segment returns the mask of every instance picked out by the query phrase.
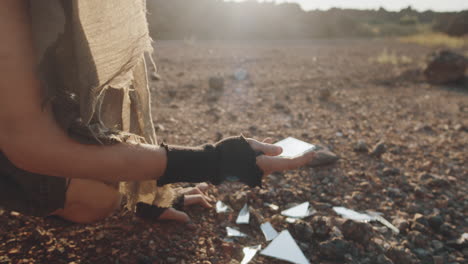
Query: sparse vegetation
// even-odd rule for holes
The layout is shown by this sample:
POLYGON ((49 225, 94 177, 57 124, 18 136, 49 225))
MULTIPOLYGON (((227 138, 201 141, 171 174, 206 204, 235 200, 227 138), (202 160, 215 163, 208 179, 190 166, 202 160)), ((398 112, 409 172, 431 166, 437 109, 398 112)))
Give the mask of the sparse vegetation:
POLYGON ((402 25, 415 25, 419 23, 419 20, 417 16, 404 15, 404 16, 400 18, 399 23, 402 25))
POLYGON ((450 36, 446 34, 442 33, 425 33, 423 34, 419 34, 400 38, 401 41, 405 42, 416 43, 422 45, 433 46, 437 46, 453 48, 460 48, 468 46, 468 37, 458 37, 450 36))
POLYGON ((190 1, 182 0, 152 0, 147 2, 148 6, 148 16, 151 33, 157 39, 184 39, 194 37, 198 39, 291 39, 360 37, 394 37, 415 35, 433 30, 443 32, 460 34, 464 32, 464 17, 454 12, 447 13, 430 11, 418 12, 410 7, 403 9, 398 12, 388 11, 382 8, 378 10, 360 10, 333 8, 325 11, 320 10, 304 11, 297 3, 288 3, 276 4, 270 1, 260 3, 255 1, 235 2, 227 2, 216 0, 194 0, 190 1))
POLYGON ((371 61, 374 61, 378 63, 385 64, 399 65, 402 64, 409 64, 413 61, 412 60, 411 58, 405 55, 399 55, 394 51, 389 52, 386 48, 375 58, 371 59, 371 61))

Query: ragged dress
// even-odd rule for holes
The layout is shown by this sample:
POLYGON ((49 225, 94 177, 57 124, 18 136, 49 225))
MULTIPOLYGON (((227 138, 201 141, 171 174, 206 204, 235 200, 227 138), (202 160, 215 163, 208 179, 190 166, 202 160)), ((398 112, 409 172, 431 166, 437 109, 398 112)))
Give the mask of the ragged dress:
MULTIPOLYGON (((152 44, 148 31, 145 0, 57 0, 39 1, 31 0, 29 5, 34 44, 37 56, 38 76, 41 80, 44 98, 44 105, 51 104, 56 120, 70 137, 84 144, 134 144, 138 143, 157 144, 151 112, 151 103, 147 75, 147 64, 154 65, 151 60, 152 44)), ((67 182, 66 177, 55 177, 30 173, 17 168, 0 152, 0 206, 29 215, 45 216, 58 209, 64 207, 67 182)), ((154 180, 144 182, 110 183, 127 196, 127 205, 131 210, 138 201, 149 203, 156 202, 159 206, 166 207, 172 203, 173 195, 169 186, 157 188, 154 180)))

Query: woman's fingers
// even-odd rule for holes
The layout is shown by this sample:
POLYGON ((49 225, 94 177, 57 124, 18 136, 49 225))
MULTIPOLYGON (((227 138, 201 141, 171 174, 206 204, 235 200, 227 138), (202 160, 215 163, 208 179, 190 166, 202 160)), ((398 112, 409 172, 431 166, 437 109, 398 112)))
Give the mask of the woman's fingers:
POLYGON ((197 204, 202 206, 206 208, 210 208, 213 206, 209 203, 209 199, 210 201, 212 200, 208 198, 203 195, 199 194, 195 194, 191 195, 185 195, 184 204, 186 206, 197 204))
POLYGON ((265 142, 266 140, 270 140, 272 139, 266 139, 262 142, 260 142, 254 139, 248 138, 246 139, 254 151, 261 152, 268 156, 276 156, 282 153, 282 148, 278 146, 273 145, 265 142))
POLYGON ((209 189, 209 185, 207 183, 203 182, 204 183, 200 183, 195 186, 203 192, 207 191, 209 189))
POLYGON ((292 159, 273 156, 259 156, 261 157, 257 157, 257 164, 263 172, 267 175, 273 172, 279 171, 290 170, 296 167, 296 161, 292 159))
POLYGON ((312 161, 315 156, 315 152, 309 152, 295 158, 288 158, 273 156, 261 156, 257 157, 257 164, 262 170, 265 174, 269 174, 276 171, 282 171, 295 169, 306 165, 312 161))
POLYGON ((181 188, 175 191, 179 194, 204 194, 204 192, 208 190, 209 186, 207 183, 200 183, 195 186, 197 187, 193 187, 181 188))
POLYGON ((181 192, 186 195, 197 194, 203 194, 203 193, 199 188, 195 187, 189 187, 184 189, 184 192, 181 192))
POLYGON ((211 202, 209 203, 213 202, 213 199, 207 195, 203 194, 202 196, 209 202, 211 202))

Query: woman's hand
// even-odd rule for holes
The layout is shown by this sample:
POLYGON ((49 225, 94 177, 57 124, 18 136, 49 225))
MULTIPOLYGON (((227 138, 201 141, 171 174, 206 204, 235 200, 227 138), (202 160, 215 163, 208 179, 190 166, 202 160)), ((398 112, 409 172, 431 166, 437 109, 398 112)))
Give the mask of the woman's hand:
MULTIPOLYGON (((208 208, 212 208, 212 205, 213 199, 205 193, 208 190, 209 186, 207 183, 200 183, 193 187, 175 189, 176 193, 184 196, 183 206, 199 205, 208 208)), ((178 210, 174 208, 168 208, 159 218, 159 220, 174 220, 183 223, 190 223, 190 217, 184 212, 178 210)), ((193 225, 189 227, 194 229, 193 225)))
POLYGON ((295 169, 306 165, 311 162, 314 158, 316 153, 312 151, 304 153, 303 155, 293 158, 278 157, 282 152, 282 148, 278 146, 271 144, 271 138, 266 138, 262 143, 254 139, 248 138, 246 139, 254 151, 262 152, 266 155, 261 155, 257 157, 257 164, 264 173, 264 175, 268 175, 273 172, 289 170, 295 169))

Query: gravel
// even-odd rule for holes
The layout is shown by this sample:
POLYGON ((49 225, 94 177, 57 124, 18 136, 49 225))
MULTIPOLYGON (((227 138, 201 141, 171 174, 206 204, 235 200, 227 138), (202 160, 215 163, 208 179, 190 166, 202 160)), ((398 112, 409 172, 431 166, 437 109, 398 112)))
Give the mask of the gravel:
MULTIPOLYGON (((324 40, 307 42, 206 43, 202 42, 188 46, 176 41, 158 43, 156 60, 162 79, 151 84, 154 105, 153 114, 159 140, 171 144, 195 146, 240 133, 262 140, 270 136, 275 142, 289 136, 327 147, 342 159, 328 166, 311 167, 275 174, 264 179, 262 188, 250 189, 239 184, 229 183, 209 189, 209 194, 236 210, 220 216, 213 210, 190 206, 186 211, 193 220, 194 229, 172 222, 151 223, 142 221, 123 208, 104 221, 88 225, 77 225, 55 218, 35 218, 0 210, 0 263, 55 263, 56 259, 68 263, 239 263, 243 257, 242 246, 267 245, 260 229, 254 224, 240 227, 249 237, 231 241, 225 239, 225 227, 233 224, 240 208, 247 202, 256 216, 252 222, 269 221, 277 231, 289 229, 311 263, 377 263, 381 264, 452 263, 466 263, 468 250, 465 242, 458 241, 467 228, 468 199, 467 156, 467 94, 400 77, 403 72, 417 68, 431 49, 414 45, 381 40, 369 41, 324 40), (332 211, 332 206, 341 206, 361 212, 368 210, 379 212, 402 232, 397 236, 377 222, 360 223, 341 218, 332 211), (301 203, 307 201, 317 210, 317 214, 290 225, 280 213, 290 203, 301 203), (374 60, 386 48, 413 59, 408 65, 379 64, 374 60), (248 80, 238 81, 229 77, 240 67, 248 72, 248 80), (269 208, 264 203, 279 205, 278 212, 269 208), (329 91, 329 96, 324 99, 323 90, 329 91)), ((253 263, 279 264, 284 262, 257 255, 253 263)))

